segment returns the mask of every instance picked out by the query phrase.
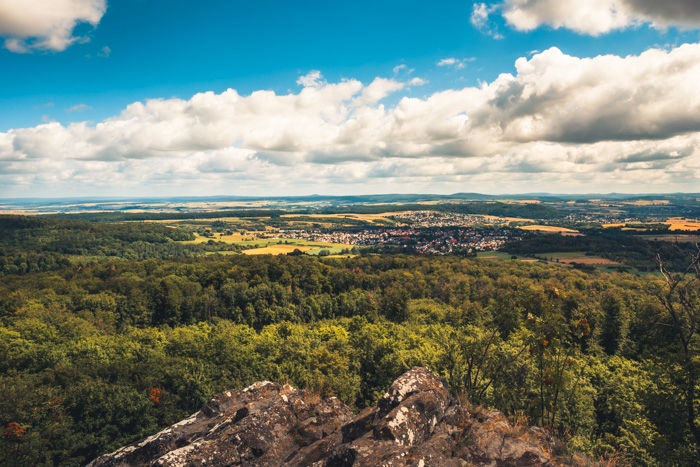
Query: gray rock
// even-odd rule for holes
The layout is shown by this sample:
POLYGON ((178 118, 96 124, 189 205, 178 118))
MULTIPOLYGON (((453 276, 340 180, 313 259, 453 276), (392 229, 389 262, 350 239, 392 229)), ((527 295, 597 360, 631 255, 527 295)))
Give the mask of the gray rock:
POLYGON ((425 368, 415 367, 397 379, 374 407, 363 410, 356 416, 336 398, 322 399, 310 392, 268 382, 258 382, 241 391, 229 391, 215 397, 193 416, 148 438, 94 460, 88 467, 126 467, 149 466, 171 467, 208 466, 367 467, 372 466, 441 467, 488 466, 558 466, 552 456, 552 441, 544 430, 533 428, 514 430, 501 412, 483 412, 472 416, 450 396, 445 383, 425 368))

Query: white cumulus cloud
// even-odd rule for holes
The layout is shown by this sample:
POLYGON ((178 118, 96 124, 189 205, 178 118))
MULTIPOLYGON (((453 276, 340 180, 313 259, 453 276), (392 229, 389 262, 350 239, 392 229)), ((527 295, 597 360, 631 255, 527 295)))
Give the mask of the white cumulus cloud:
POLYGON ((428 83, 428 81, 419 77, 415 77, 410 80, 408 84, 414 86, 422 86, 428 83))
POLYGON ((474 3, 472 9, 472 13, 470 17, 470 23, 477 29, 486 34, 491 36, 495 39, 502 39, 503 37, 498 31, 496 27, 490 21, 490 15, 500 9, 500 5, 488 5, 485 3, 474 3))
POLYGON ((473 6, 472 13, 470 19, 471 24, 478 29, 482 29, 488 25, 489 14, 493 11, 484 3, 475 3, 473 6))
POLYGON ((299 77, 296 84, 306 87, 317 88, 322 86, 325 82, 320 71, 318 70, 313 70, 303 76, 299 77))
POLYGON ((584 1, 562 0, 505 0, 488 11, 485 5, 481 8, 475 8, 472 17, 472 23, 481 28, 488 24, 488 16, 496 11, 500 11, 508 23, 517 30, 528 31, 546 25, 556 28, 567 28, 579 33, 597 36, 612 31, 644 23, 648 23, 657 28, 673 26, 684 28, 700 28, 700 2, 693 0, 588 0, 584 1))
POLYGON ((379 77, 366 84, 353 79, 328 84, 317 71, 300 78, 302 88, 296 93, 281 94, 260 90, 244 96, 232 88, 219 94, 207 91, 188 99, 157 99, 130 104, 118 115, 97 123, 81 122, 65 125, 55 122, 0 133, 0 196, 49 195, 54 191, 79 189, 92 193, 107 193, 119 186, 130 192, 191 193, 303 194, 312 192, 463 191, 528 191, 536 183, 551 191, 696 191, 700 175, 700 44, 686 44, 670 50, 652 49, 635 56, 606 55, 582 59, 553 48, 516 61, 514 74, 502 74, 491 82, 477 86, 445 90, 421 97, 408 97, 407 88, 421 83, 379 77), (390 106, 383 99, 396 94, 390 106))
POLYGON ((458 70, 466 68, 466 64, 474 60, 473 58, 467 59, 459 59, 452 57, 442 59, 437 62, 437 66, 442 67, 452 67, 458 70))
POLYGON ((35 50, 62 51, 75 42, 88 39, 74 36, 73 31, 78 23, 88 23, 95 27, 99 23, 106 10, 106 0, 0 0, 0 36, 5 38, 4 47, 12 52, 25 53, 35 50))

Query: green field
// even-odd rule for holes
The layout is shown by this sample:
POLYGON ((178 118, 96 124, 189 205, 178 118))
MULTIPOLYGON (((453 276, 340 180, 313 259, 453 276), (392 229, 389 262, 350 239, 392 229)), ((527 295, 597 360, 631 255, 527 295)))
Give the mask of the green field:
MULTIPOLYGON (((317 255, 322 250, 328 250, 331 255, 339 255, 345 249, 352 249, 354 245, 310 241, 302 239, 258 238, 251 240, 241 240, 241 235, 228 236, 211 238, 198 236, 195 240, 185 243, 206 243, 210 240, 217 242, 223 242, 237 245, 246 250, 255 249, 261 249, 276 245, 288 245, 297 246, 304 250, 306 254, 313 255, 317 255)), ((246 234, 245 238, 250 238, 246 234)))
MULTIPOLYGON (((477 258, 483 259, 506 260, 510 260, 513 255, 508 253, 497 251, 489 251, 485 252, 477 252, 477 258)), ((522 257, 518 255, 518 259, 522 259, 522 257)))
POLYGON ((518 255, 513 255, 509 253, 494 251, 488 252, 481 252, 477 253, 477 258, 485 259, 504 260, 511 260, 513 256, 517 256, 517 260, 528 262, 545 261, 552 264, 569 265, 574 263, 590 265, 600 269, 609 269, 620 264, 600 256, 587 255, 585 252, 567 252, 545 253, 539 253, 531 257, 518 255))

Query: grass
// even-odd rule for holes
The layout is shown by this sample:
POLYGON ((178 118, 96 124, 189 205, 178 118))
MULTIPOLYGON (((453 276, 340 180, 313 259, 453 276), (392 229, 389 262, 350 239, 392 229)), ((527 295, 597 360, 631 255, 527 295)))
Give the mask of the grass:
MULTIPOLYGON (((540 258, 546 258, 547 262, 551 264, 571 265, 573 263, 584 264, 603 267, 607 267, 616 266, 621 264, 603 257, 586 255, 586 252, 560 252, 556 253, 538 253, 536 258, 517 255, 517 260, 525 262, 534 262, 541 261, 540 258)), ((483 259, 504 260, 511 260, 513 255, 509 253, 494 251, 482 252, 477 253, 477 258, 483 259)))
POLYGON ((343 249, 352 249, 355 245, 308 241, 301 239, 288 239, 270 238, 268 239, 261 239, 233 242, 243 247, 248 249, 243 251, 244 254, 285 254, 290 252, 297 248, 302 251, 310 255, 316 255, 323 250, 328 250, 331 255, 339 255, 343 249))
MULTIPOLYGON (((309 255, 316 255, 323 250, 328 250, 331 255, 340 255, 344 249, 352 249, 355 245, 317 242, 300 239, 260 238, 256 236, 270 233, 256 232, 245 234, 235 233, 231 235, 208 237, 200 236, 196 234, 195 240, 182 242, 184 243, 197 244, 206 243, 210 240, 238 245, 247 249, 242 252, 249 255, 264 254, 270 254, 274 255, 287 254, 297 248, 309 255)), ((221 252, 225 254, 232 254, 232 252, 221 252)))
POLYGON ((497 251, 490 251, 486 252, 477 252, 477 258, 482 259, 508 260, 510 260, 513 255, 508 253, 497 251))
POLYGON ((558 262, 568 264, 573 263, 597 265, 595 264, 608 265, 617 265, 620 263, 598 256, 587 255, 585 252, 558 252, 556 253, 543 253, 537 254, 538 257, 549 258, 554 262, 558 262))
POLYGON ((325 226, 329 225, 342 224, 342 220, 346 220, 358 221, 370 224, 379 225, 394 225, 397 223, 388 217, 403 214, 403 212, 390 212, 392 213, 370 214, 342 213, 343 214, 285 214, 280 217, 287 219, 294 219, 310 221, 312 223, 317 223, 325 226))

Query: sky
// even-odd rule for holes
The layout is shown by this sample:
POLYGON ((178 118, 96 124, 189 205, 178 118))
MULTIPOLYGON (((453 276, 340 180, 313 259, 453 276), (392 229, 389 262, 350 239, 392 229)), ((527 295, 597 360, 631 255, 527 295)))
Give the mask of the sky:
POLYGON ((386 193, 645 193, 700 192, 700 3, 696 0, 609 0, 375 1, 105 0, 0 0, 0 198, 69 197, 348 195, 386 193))

